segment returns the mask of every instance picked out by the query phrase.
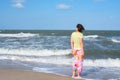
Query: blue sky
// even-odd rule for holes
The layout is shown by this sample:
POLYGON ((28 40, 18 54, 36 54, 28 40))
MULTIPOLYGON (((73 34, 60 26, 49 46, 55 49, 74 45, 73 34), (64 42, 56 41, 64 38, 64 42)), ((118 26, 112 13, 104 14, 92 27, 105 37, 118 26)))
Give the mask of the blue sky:
POLYGON ((120 0, 0 0, 0 29, 45 29, 50 30, 55 29, 60 30, 58 29, 64 30, 68 30, 75 29, 76 24, 80 23, 84 25, 87 30, 120 30, 120 0))

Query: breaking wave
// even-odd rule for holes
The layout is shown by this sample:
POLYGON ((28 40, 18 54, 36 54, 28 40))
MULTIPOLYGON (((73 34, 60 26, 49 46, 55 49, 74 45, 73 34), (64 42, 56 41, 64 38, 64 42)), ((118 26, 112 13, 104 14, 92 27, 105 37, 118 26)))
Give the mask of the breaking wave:
POLYGON ((84 38, 98 38, 100 36, 96 35, 86 35, 88 36, 84 36, 84 38))
POLYGON ((113 41, 111 42, 120 43, 120 40, 114 39, 111 40, 113 41))
POLYGON ((24 33, 20 32, 22 33, 12 34, 0 34, 0 37, 30 37, 39 36, 39 34, 26 33, 24 33))

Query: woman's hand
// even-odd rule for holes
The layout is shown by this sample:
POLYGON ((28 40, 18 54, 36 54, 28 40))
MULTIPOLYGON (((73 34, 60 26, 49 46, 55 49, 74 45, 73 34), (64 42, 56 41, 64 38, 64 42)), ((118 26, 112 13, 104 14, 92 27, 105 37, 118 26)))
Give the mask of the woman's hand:
POLYGON ((74 57, 77 55, 77 50, 72 50, 72 53, 74 57))

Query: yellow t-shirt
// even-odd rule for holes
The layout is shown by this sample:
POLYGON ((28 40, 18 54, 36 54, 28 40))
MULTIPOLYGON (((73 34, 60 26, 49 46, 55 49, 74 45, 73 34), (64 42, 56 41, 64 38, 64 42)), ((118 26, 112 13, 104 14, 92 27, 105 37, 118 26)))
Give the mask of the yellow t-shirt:
POLYGON ((80 32, 73 32, 71 36, 73 40, 74 44, 74 48, 81 48, 80 43, 80 38, 83 38, 83 34, 80 32))

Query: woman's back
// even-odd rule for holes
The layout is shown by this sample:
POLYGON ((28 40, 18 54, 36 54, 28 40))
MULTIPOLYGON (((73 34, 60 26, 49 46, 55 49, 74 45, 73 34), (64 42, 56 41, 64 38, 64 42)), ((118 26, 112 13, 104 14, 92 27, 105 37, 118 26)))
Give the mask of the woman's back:
POLYGON ((81 39, 83 38, 83 34, 80 32, 73 32, 71 36, 73 40, 74 44, 74 48, 81 48, 81 47, 80 43, 81 45, 80 40, 81 39))

